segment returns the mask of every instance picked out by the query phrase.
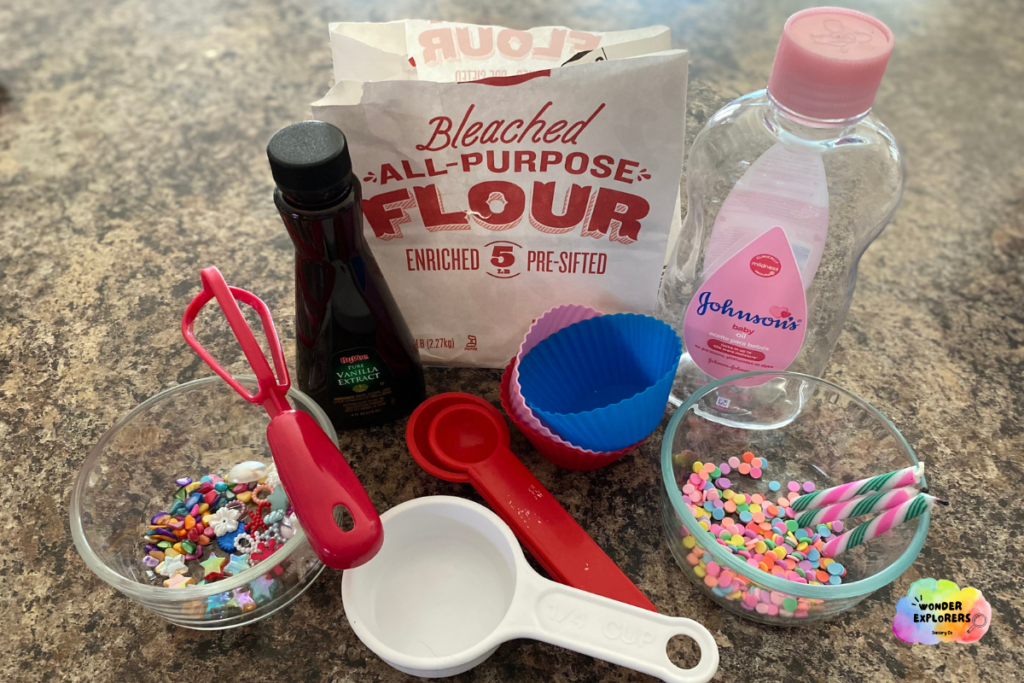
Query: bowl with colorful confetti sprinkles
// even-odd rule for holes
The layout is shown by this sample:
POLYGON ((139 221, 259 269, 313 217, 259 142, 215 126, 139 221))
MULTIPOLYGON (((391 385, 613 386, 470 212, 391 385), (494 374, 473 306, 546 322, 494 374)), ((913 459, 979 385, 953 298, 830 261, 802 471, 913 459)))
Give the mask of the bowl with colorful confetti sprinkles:
POLYGON ((921 462, 893 424, 867 402, 828 381, 796 373, 758 372, 735 375, 711 382, 690 396, 674 414, 666 430, 662 446, 662 517, 669 546, 682 571, 705 595, 729 611, 761 623, 786 626, 799 625, 834 617, 896 579, 912 564, 926 541, 933 498, 921 492, 926 486, 921 462), (736 395, 753 380, 773 380, 786 420, 772 420, 770 414, 748 426, 721 423, 699 408, 736 395))
MULTIPOLYGON (((71 499, 71 530, 79 554, 95 574, 144 608, 177 625, 198 629, 226 629, 264 618, 295 600, 324 570, 312 549, 278 478, 266 439, 267 413, 245 401, 219 377, 209 377, 170 388, 139 405, 105 433, 86 458, 79 473, 71 499)), ((287 396, 294 406, 311 414, 336 444, 337 435, 325 413, 307 396, 294 389, 287 396)), ((256 390, 256 377, 238 377, 245 387, 256 390)))

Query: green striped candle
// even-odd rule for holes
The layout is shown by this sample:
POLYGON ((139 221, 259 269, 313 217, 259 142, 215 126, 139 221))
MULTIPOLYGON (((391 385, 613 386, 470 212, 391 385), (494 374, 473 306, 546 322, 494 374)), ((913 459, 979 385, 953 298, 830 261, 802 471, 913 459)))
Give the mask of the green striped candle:
POLYGON ((905 503, 920 492, 917 488, 911 486, 854 498, 847 501, 821 508, 806 510, 796 518, 797 525, 802 528, 860 516, 893 508, 905 503))
POLYGON ((924 463, 919 463, 914 466, 811 493, 798 497, 791 502, 790 508, 795 512, 823 507, 875 492, 881 492, 909 486, 919 486, 923 478, 924 463))
POLYGON ((866 541, 881 535, 898 525, 918 517, 931 510, 937 500, 932 496, 921 493, 910 500, 857 527, 830 540, 821 550, 821 555, 830 558, 855 547, 866 541))

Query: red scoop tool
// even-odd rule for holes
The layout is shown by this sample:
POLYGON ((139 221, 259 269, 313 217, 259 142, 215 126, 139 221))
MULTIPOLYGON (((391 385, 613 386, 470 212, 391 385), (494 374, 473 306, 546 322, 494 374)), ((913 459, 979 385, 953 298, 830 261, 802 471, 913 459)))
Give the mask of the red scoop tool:
POLYGON ((652 611, 656 608, 509 449, 509 432, 501 414, 480 398, 451 393, 431 397, 413 413, 407 428, 407 442, 415 458, 428 472, 447 480, 471 483, 554 579, 564 584, 652 611))
POLYGON ((304 412, 292 409, 286 397, 290 383, 283 352, 268 308, 258 297, 244 290, 228 286, 218 269, 211 267, 201 271, 203 289, 188 306, 182 319, 182 334, 201 359, 248 402, 262 405, 271 417, 267 430, 267 439, 282 482, 313 549, 324 564, 335 569, 346 569, 358 566, 370 560, 383 545, 383 527, 368 495, 337 447, 312 417, 304 412), (215 297, 258 380, 258 391, 254 396, 215 360, 195 338, 193 327, 200 310, 215 297), (238 306, 239 301, 252 307, 259 315, 273 359, 276 376, 238 306), (355 524, 351 530, 343 531, 335 520, 334 511, 338 505, 346 507, 355 524))

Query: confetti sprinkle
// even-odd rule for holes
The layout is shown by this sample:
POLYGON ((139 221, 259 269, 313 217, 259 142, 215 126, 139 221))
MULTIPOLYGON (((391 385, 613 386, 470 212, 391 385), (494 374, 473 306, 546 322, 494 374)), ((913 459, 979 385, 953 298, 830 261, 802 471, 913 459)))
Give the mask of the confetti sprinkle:
MULTIPOLYGON (((164 508, 147 518, 150 524, 143 538, 141 560, 153 584, 178 588, 197 584, 192 576, 202 577, 202 585, 228 576, 235 576, 263 560, 269 559, 278 548, 295 534, 288 517, 292 514, 288 499, 276 476, 276 469, 256 462, 247 462, 234 467, 228 480, 212 472, 200 478, 180 477, 173 481, 170 509, 164 508), (254 557, 252 551, 262 544, 264 550, 254 557)), ((216 606, 219 610, 225 603, 216 606)))

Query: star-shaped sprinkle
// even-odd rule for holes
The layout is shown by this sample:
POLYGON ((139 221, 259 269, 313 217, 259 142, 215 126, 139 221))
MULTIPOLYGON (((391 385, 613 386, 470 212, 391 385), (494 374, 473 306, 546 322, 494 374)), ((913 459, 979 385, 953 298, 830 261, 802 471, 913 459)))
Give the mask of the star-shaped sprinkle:
POLYGON ((221 609, 228 604, 230 597, 230 593, 224 592, 226 593, 221 593, 210 596, 207 600, 207 606, 206 613, 208 615, 221 609))
POLYGON ((233 597, 230 603, 237 606, 243 612, 247 612, 256 608, 256 603, 248 592, 243 588, 238 588, 233 591, 233 597))
POLYGON ((222 569, 223 573, 234 576, 249 568, 245 554, 232 554, 228 563, 222 569))
POLYGON ((276 585, 276 581, 268 576, 264 575, 250 582, 250 586, 252 591, 252 596, 258 601, 269 600, 272 596, 272 591, 276 585))
POLYGON ((171 588, 182 588, 190 584, 194 583, 192 577, 187 574, 177 574, 164 582, 164 586, 171 588))
POLYGON ((206 577, 212 574, 222 574, 222 570, 228 558, 226 558, 215 555, 211 555, 208 559, 200 563, 200 564, 204 569, 206 577))
POLYGON ((288 498, 284 490, 283 486, 277 486, 267 498, 267 499, 271 504, 271 511, 285 511, 287 508, 289 503, 288 498))
POLYGON ((161 566, 157 566, 158 573, 168 577, 172 577, 180 573, 187 571, 187 566, 180 555, 176 555, 165 559, 161 566))

